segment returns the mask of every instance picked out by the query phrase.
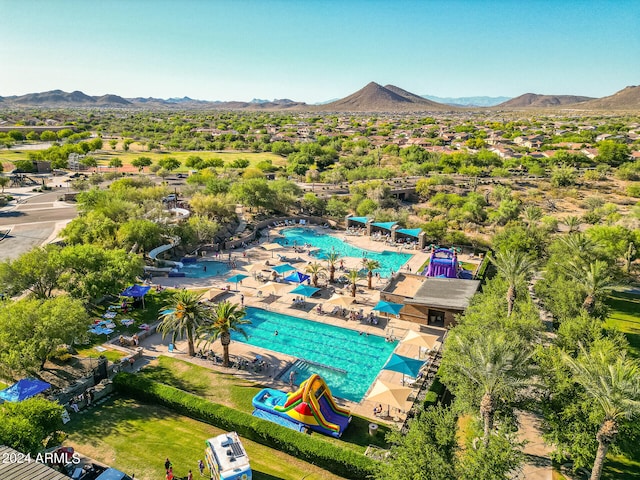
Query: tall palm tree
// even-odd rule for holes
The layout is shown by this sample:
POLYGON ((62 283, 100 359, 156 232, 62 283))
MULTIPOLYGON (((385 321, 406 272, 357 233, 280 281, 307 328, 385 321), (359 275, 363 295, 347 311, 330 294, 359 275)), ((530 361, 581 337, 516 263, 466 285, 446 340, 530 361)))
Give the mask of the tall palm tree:
POLYGON ((223 366, 229 367, 229 345, 231 341, 231 332, 237 332, 248 338, 246 331, 241 326, 252 322, 245 318, 246 311, 237 304, 232 303, 228 301, 223 301, 213 308, 210 319, 198 328, 198 333, 199 343, 204 342, 206 346, 211 345, 219 338, 223 347, 223 366))
POLYGON ((480 414, 484 424, 483 442, 487 446, 493 426, 497 400, 511 395, 530 384, 531 358, 531 350, 521 343, 510 340, 504 333, 494 331, 484 335, 462 337, 464 336, 454 336, 456 343, 454 347, 456 360, 451 367, 461 373, 473 384, 481 390, 482 396, 480 403, 480 414))
POLYGON ((380 268, 380 262, 371 259, 363 258, 362 262, 363 266, 367 271, 368 285, 368 289, 372 289, 372 281, 373 271, 380 268))
POLYGON ((191 357, 195 355, 194 341, 196 329, 209 318, 210 313, 208 307, 201 303, 202 294, 187 290, 178 290, 172 293, 169 303, 162 307, 160 317, 162 322, 158 325, 158 329, 162 334, 163 339, 168 333, 172 334, 173 343, 177 337, 186 337, 188 342, 188 353, 191 357))
POLYGON ((584 233, 579 232, 575 232, 564 236, 560 237, 560 243, 565 249, 568 255, 569 255, 573 258, 584 259, 593 257, 599 246, 599 244, 584 233))
POLYGON ((351 296, 354 297, 356 296, 357 282, 361 277, 360 273, 357 269, 353 269, 348 272, 347 277, 349 281, 351 288, 351 296))
POLYGON ((324 277, 326 271, 325 267, 320 264, 320 263, 316 261, 307 265, 305 269, 305 273, 310 274, 312 282, 314 287, 318 287, 318 281, 319 277, 324 277))
POLYGON ((329 268, 329 280, 330 284, 335 282, 335 276, 336 266, 340 259, 340 255, 336 252, 330 252, 327 256, 326 260, 329 268))
POLYGON ((499 275, 506 280, 508 284, 507 297, 507 316, 510 316, 513 310, 517 296, 517 287, 528 280, 532 274, 537 264, 537 261, 523 252, 519 251, 499 251, 488 259, 495 265, 499 275))
POLYGON ((562 357, 573 374, 573 380, 584 388, 586 393, 600 408, 605 415, 596 435, 598 447, 591 475, 591 480, 599 480, 602 472, 603 464, 609 448, 615 441, 621 421, 632 418, 640 413, 640 366, 637 361, 626 357, 626 352, 616 349, 611 345, 609 349, 593 347, 589 352, 580 344, 581 354, 575 359, 566 354, 562 357))
POLYGON ((581 307, 590 315, 593 313, 597 298, 611 290, 615 285, 608 271, 608 266, 605 261, 597 260, 586 265, 580 261, 571 262, 568 267, 567 272, 571 278, 585 290, 586 296, 581 307))

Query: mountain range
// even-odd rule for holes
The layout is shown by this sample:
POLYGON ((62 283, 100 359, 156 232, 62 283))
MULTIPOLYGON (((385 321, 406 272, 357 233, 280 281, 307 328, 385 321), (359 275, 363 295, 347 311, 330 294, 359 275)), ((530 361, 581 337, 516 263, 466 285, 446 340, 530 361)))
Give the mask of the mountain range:
POLYGON ((363 88, 344 98, 314 105, 287 99, 276 99, 272 100, 254 99, 248 102, 238 101, 213 101, 197 100, 187 97, 163 99, 150 97, 125 98, 112 94, 97 96, 89 96, 80 91, 66 92, 58 90, 15 96, 0 97, 0 107, 43 107, 54 108, 69 107, 92 108, 158 109, 243 110, 255 111, 266 110, 274 111, 283 110, 318 112, 386 112, 391 113, 462 111, 489 109, 496 110, 547 109, 602 110, 640 110, 640 86, 629 86, 607 97, 598 98, 570 95, 544 95, 527 93, 514 98, 502 97, 470 97, 457 99, 422 96, 415 94, 393 85, 382 86, 374 82, 370 82, 363 88), (470 106, 473 101, 485 104, 470 106), (505 98, 501 103, 495 103, 505 98))

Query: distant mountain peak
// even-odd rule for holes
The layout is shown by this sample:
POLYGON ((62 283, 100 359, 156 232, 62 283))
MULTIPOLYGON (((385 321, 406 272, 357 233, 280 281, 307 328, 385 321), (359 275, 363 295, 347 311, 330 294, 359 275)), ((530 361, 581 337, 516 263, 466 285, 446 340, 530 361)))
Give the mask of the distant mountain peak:
POLYGON ((593 100, 593 97, 578 96, 572 95, 547 95, 531 93, 526 93, 524 94, 497 105, 498 108, 543 108, 563 106, 575 104, 591 100, 593 100))

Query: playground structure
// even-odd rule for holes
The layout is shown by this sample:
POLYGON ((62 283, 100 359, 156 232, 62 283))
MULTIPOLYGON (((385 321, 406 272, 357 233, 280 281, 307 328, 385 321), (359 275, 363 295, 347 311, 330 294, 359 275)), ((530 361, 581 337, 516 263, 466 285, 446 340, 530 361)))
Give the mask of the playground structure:
POLYGON ((429 265, 426 271, 425 275, 431 277, 454 278, 458 277, 459 268, 456 249, 436 248, 432 247, 429 265))
POLYGON ((339 407, 335 402, 329 388, 323 379, 318 374, 313 374, 306 380, 302 382, 297 390, 289 393, 278 390, 267 388, 260 391, 253 399, 254 415, 298 431, 313 430, 326 435, 340 437, 350 422, 352 417, 349 410, 339 407))
POLYGON ((252 480, 252 472, 247 454, 236 432, 229 432, 206 440, 205 457, 207 466, 210 472, 210 478, 213 480, 252 480))

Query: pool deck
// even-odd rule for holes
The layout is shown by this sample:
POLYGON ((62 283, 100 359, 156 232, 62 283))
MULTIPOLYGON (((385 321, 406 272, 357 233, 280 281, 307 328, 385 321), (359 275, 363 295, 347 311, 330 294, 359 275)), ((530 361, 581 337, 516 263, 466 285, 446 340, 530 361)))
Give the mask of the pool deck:
MULTIPOLYGON (((266 298, 258 295, 262 282, 254 278, 244 267, 254 263, 269 261, 273 266, 282 263, 275 253, 288 257, 291 265, 303 270, 309 262, 318 261, 307 253, 295 253, 292 247, 286 247, 276 252, 269 252, 254 244, 245 249, 232 250, 221 254, 217 257, 211 254, 204 255, 203 259, 229 261, 229 254, 236 267, 228 275, 239 273, 250 275, 240 284, 228 284, 220 277, 198 279, 182 277, 155 277, 152 282, 167 287, 192 289, 231 288, 229 292, 222 292, 221 297, 240 304, 240 296, 244 295, 244 305, 308 319, 383 337, 391 336, 401 340, 409 330, 421 331, 440 336, 445 334, 445 329, 425 326, 379 315, 379 325, 371 325, 365 322, 355 321, 317 312, 316 307, 329 299, 333 293, 351 295, 349 286, 341 287, 336 284, 325 287, 312 298, 307 298, 305 307, 294 307, 292 301, 294 296, 287 293, 278 297, 272 295, 266 298)), ((168 353, 168 339, 162 340, 159 335, 153 335, 141 343, 147 356, 168 355, 225 372, 232 370, 235 375, 252 378, 261 385, 284 390, 289 390, 288 382, 278 380, 279 375, 295 361, 294 357, 238 342, 231 342, 230 353, 232 357, 239 356, 249 360, 260 354, 270 366, 265 372, 252 372, 225 368, 199 358, 191 358, 186 355, 186 341, 177 341, 175 353, 168 353)), ((373 251, 396 251, 413 255, 400 271, 415 271, 428 260, 430 253, 395 247, 376 242, 365 236, 345 236, 344 232, 307 226, 320 232, 336 236, 357 247, 373 251)), ((357 415, 370 418, 376 422, 391 424, 401 424, 412 402, 407 400, 403 413, 391 407, 390 418, 373 417, 373 409, 379 402, 364 400, 359 403, 344 401, 339 402, 357 415)), ((367 279, 363 278, 358 284, 356 299, 357 303, 352 306, 356 311, 362 309, 365 318, 380 299, 380 290, 388 283, 386 279, 373 279, 372 290, 367 289, 367 279)), ((382 370, 376 378, 401 387, 403 377, 401 373, 382 370)), ((394 352, 400 355, 417 358, 419 354, 419 347, 398 343, 394 352)), ((344 257, 344 269, 361 268, 361 259, 344 257)), ((271 228, 269 238, 260 243, 269 243, 281 228, 271 228)), ((211 349, 221 357, 223 348, 217 341, 211 349)), ((387 412, 387 405, 383 405, 383 412, 387 412)), ((341 274, 337 269, 336 278, 341 274)), ((327 280, 321 280, 321 286, 327 280)))

